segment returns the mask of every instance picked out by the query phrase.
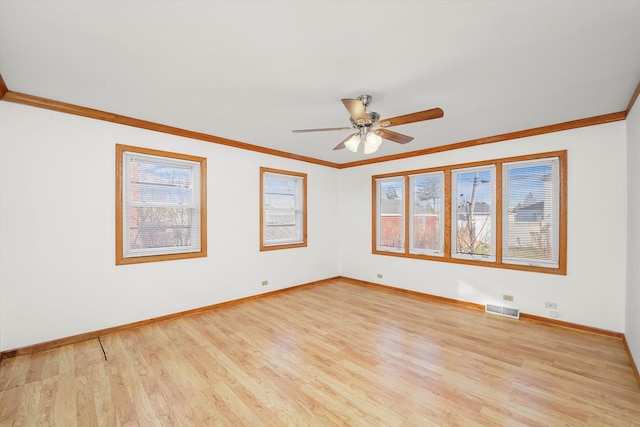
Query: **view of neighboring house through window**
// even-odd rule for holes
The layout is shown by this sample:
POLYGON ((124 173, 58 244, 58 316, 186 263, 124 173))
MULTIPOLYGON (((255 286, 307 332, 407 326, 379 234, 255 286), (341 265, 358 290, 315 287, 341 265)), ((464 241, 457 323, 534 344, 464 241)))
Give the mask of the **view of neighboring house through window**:
POLYGON ((481 260, 495 260, 495 166, 456 170, 452 170, 452 192, 455 197, 455 204, 452 210, 453 214, 452 241, 452 255, 461 258, 469 258, 481 260))
POLYGON ((409 224, 411 240, 410 253, 421 254, 442 255, 444 239, 443 235, 444 225, 443 221, 444 207, 444 172, 434 172, 417 175, 410 175, 409 182, 411 199, 410 210, 410 216, 411 220, 409 224))
POLYGON ((280 249, 307 246, 306 215, 306 174, 266 168, 262 167, 260 171, 261 177, 261 196, 260 200, 261 210, 260 219, 261 233, 260 250, 280 249))
POLYGON ((376 180, 376 190, 378 203, 376 209, 377 213, 376 215, 379 232, 377 236, 377 241, 376 245, 378 250, 395 252, 404 251, 405 227, 404 181, 404 177, 390 177, 376 180))
POLYGON ((206 224, 205 193, 206 159, 198 157, 127 146, 117 145, 117 175, 118 197, 116 205, 117 226, 116 239, 117 248, 116 264, 124 264, 206 256, 206 224))
POLYGON ((503 262, 558 267, 559 230, 559 158, 554 158, 510 163, 503 164, 503 203, 505 226, 503 236, 503 262))
POLYGON ((371 251, 376 254, 410 257, 428 260, 461 263, 566 275, 566 231, 567 225, 566 192, 566 150, 500 159, 373 176, 374 244, 371 251))

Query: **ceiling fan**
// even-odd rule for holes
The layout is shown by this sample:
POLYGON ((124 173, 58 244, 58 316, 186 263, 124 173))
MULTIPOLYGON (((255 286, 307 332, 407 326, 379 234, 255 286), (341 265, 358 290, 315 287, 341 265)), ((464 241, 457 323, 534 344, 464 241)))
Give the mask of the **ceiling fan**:
POLYGON ((357 152, 359 144, 363 142, 365 155, 375 152, 381 144, 383 138, 401 144, 406 144, 415 138, 392 131, 386 128, 394 126, 428 120, 443 117, 444 113, 442 109, 436 108, 380 120, 380 115, 375 112, 367 111, 367 107, 371 102, 372 97, 368 95, 362 95, 355 99, 341 99, 342 102, 350 114, 351 127, 343 127, 293 130, 294 133, 300 133, 326 131, 355 130, 356 132, 349 135, 333 149, 337 150, 347 148, 353 152, 357 152))

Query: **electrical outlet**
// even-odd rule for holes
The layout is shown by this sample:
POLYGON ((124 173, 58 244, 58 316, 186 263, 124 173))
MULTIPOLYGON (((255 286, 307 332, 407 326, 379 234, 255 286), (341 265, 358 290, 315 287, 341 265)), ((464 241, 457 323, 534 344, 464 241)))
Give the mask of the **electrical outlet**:
POLYGON ((548 309, 557 310, 558 306, 556 302, 547 302, 549 301, 545 302, 545 308, 548 309))
POLYGON ((512 295, 503 294, 503 300, 506 301, 514 301, 514 296, 512 295))
POLYGON ((262 286, 267 286, 268 284, 268 280, 263 280, 261 283, 262 286))
POLYGON ((549 310, 549 316, 552 318, 558 318, 559 316, 559 312, 556 310, 549 310))
POLYGON ((383 278, 383 274, 379 273, 377 273, 377 278, 381 279, 383 278))

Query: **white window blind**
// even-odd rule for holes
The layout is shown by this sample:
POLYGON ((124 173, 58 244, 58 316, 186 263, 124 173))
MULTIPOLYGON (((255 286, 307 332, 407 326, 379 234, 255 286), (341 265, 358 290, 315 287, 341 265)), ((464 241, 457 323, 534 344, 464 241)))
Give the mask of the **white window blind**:
POLYGON ((404 252, 405 226, 404 177, 391 177, 391 178, 376 179, 377 195, 377 212, 376 216, 377 226, 376 228, 377 232, 376 241, 377 250, 393 252, 404 252))
POLYGON ((559 258, 559 217, 559 158, 549 158, 545 159, 508 163, 503 164, 503 262, 536 266, 557 267, 559 258))
POLYGON ((303 210, 304 204, 304 176, 282 174, 271 172, 263 172, 263 217, 263 246, 274 246, 304 243, 304 214, 303 210))
POLYGON ((200 163, 192 161, 125 151, 123 162, 123 258, 145 256, 197 252, 201 251, 200 227, 200 163))
POLYGON ((443 219, 444 209, 444 172, 435 172, 410 176, 409 182, 411 202, 410 207, 410 253, 414 254, 443 255, 444 223, 443 219))

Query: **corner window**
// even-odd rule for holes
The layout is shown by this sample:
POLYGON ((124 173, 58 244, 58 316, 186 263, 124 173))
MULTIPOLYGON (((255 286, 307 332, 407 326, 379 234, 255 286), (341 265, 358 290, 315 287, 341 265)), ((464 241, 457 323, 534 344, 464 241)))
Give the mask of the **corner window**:
POLYGON ((260 247, 261 251, 277 249, 281 249, 307 246, 306 205, 306 174, 266 168, 262 167, 260 171, 261 182, 260 205, 260 226, 261 230, 260 247))
POLYGON ((121 145, 116 145, 116 184, 117 188, 116 209, 116 264, 128 264, 198 257, 206 257, 206 159, 198 157, 161 151, 121 145))

